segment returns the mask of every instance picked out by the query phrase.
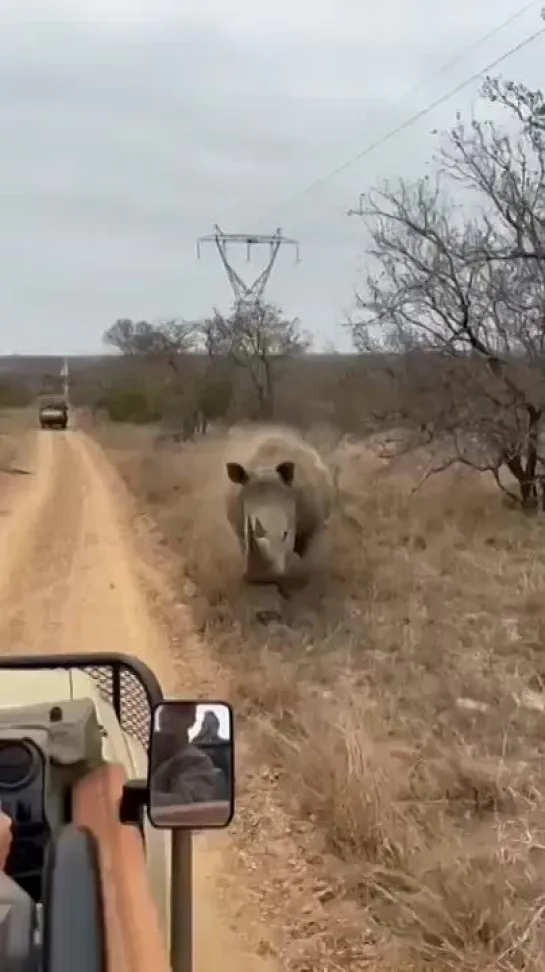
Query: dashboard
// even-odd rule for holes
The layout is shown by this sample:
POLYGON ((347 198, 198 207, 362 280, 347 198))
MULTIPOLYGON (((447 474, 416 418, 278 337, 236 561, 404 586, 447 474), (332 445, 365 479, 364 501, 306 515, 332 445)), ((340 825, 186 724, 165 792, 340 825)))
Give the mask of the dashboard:
POLYGON ((13 822, 13 840, 5 871, 36 901, 41 901, 41 877, 44 853, 49 831, 45 818, 45 760, 41 749, 30 739, 5 739, 0 739, 0 810, 9 815, 13 822))
POLYGON ((44 758, 40 749, 30 740, 0 740, 0 808, 16 822, 42 822, 44 813, 44 758))

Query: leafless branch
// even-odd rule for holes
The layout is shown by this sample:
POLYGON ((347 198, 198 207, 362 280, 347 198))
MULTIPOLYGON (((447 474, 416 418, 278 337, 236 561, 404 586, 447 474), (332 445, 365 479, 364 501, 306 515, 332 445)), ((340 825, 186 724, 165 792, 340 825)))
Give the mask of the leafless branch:
POLYGON ((227 356, 237 367, 245 372, 256 395, 259 415, 265 418, 271 417, 274 409, 274 394, 277 375, 283 363, 294 356, 305 352, 310 344, 309 338, 303 333, 299 320, 285 318, 276 306, 268 304, 254 304, 236 308, 228 318, 216 310, 213 316, 204 323, 208 353, 227 356))
POLYGON ((439 156, 441 171, 435 182, 427 177, 414 184, 401 183, 367 195, 362 214, 371 236, 370 265, 365 288, 357 297, 357 316, 350 324, 355 347, 362 352, 389 353, 388 368, 396 373, 400 394, 391 408, 391 418, 402 413, 413 427, 423 426, 434 440, 451 444, 454 456, 438 467, 439 472, 455 462, 492 473, 501 489, 500 471, 505 467, 516 480, 522 505, 532 504, 536 498, 545 408, 545 107, 542 95, 515 84, 487 80, 483 93, 491 101, 502 104, 519 128, 516 136, 489 122, 459 123, 449 134, 439 156), (454 195, 445 193, 447 185, 463 187, 473 208, 467 214, 454 195))

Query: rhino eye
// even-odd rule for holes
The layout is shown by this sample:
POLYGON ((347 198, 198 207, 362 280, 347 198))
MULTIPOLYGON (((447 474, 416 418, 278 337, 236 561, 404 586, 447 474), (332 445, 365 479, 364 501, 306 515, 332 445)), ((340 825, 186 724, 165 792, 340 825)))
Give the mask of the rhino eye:
POLYGON ((283 534, 283 540, 287 540, 288 538, 289 533, 286 529, 283 534))

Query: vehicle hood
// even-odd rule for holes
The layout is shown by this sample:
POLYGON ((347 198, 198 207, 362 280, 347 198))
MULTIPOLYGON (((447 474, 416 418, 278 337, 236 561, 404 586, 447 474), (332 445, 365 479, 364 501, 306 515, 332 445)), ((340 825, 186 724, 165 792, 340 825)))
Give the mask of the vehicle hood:
POLYGON ((83 698, 90 699, 94 705, 98 720, 104 731, 103 746, 103 757, 106 762, 122 763, 129 778, 147 777, 147 754, 141 743, 121 729, 113 707, 101 695, 97 682, 84 671, 76 669, 38 670, 0 670, 0 708, 13 708, 42 703, 62 703, 63 700, 83 698))

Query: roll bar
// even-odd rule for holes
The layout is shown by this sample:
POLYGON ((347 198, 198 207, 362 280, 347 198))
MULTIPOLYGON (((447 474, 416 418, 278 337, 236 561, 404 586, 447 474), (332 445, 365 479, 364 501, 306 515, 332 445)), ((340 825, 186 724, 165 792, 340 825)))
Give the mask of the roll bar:
POLYGON ((164 700, 160 683, 152 670, 141 660, 132 656, 119 653, 97 652, 90 653, 50 654, 0 657, 0 674, 4 670, 30 671, 64 669, 80 670, 93 678, 100 694, 113 708, 122 729, 139 740, 144 747, 148 748, 151 726, 151 712, 164 700))
POLYGON ((75 668, 82 669, 98 667, 111 667, 117 684, 114 693, 114 698, 119 702, 121 689, 120 685, 122 669, 128 670, 140 681, 148 696, 152 708, 163 701, 163 693, 159 682, 155 674, 146 663, 132 656, 121 653, 97 652, 90 653, 19 655, 0 657, 0 670, 12 670, 65 669, 75 668))

